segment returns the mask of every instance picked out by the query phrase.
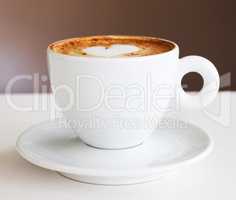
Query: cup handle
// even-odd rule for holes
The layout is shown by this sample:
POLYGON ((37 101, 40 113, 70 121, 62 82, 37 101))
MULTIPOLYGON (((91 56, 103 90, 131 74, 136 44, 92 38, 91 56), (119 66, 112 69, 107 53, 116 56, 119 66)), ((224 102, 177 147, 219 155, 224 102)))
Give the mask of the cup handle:
POLYGON ((190 109, 199 109, 203 108, 213 101, 215 98, 217 94, 219 89, 220 81, 219 75, 216 68, 213 63, 210 62, 210 61, 203 57, 199 56, 187 56, 180 59, 179 62, 180 72, 179 77, 180 93, 179 91, 180 97, 180 102, 183 107, 190 109), (194 72, 199 73, 202 77, 204 82, 202 88, 196 95, 192 94, 187 94, 183 89, 181 85, 181 81, 184 75, 190 72, 194 72))

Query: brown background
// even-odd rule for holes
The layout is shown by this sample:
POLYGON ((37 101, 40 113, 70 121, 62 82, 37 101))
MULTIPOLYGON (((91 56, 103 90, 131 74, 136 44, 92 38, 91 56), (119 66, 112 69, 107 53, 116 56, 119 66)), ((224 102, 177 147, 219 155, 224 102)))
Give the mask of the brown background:
MULTIPOLYGON (((236 28, 235 10, 236 4, 234 0, 180 0, 176 1, 170 0, 75 0, 0 0, 0 88, 0 92, 4 93, 4 89, 8 81, 17 74, 29 74, 39 73, 40 75, 47 74, 45 50, 48 44, 56 40, 83 35, 110 34, 147 35, 166 38, 177 42, 181 48, 181 56, 192 54, 196 54, 204 56, 208 58, 215 63, 221 75, 230 72, 232 81, 231 87, 224 87, 221 89, 236 89, 236 82, 233 81, 236 72, 235 67, 235 48, 236 42, 235 38, 236 28)), ((15 92, 33 92, 33 82, 29 81, 20 81, 14 88, 15 92)), ((199 87, 199 81, 189 76, 187 82, 190 89, 195 89, 199 87)))

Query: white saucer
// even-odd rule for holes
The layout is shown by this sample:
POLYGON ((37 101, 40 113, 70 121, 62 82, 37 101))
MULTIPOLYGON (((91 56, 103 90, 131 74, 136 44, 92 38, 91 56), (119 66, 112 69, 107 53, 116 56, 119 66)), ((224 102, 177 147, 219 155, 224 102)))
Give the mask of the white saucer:
POLYGON ((212 146, 212 142, 206 133, 195 126, 188 124, 183 128, 158 129, 144 144, 133 148, 120 150, 104 150, 91 147, 81 142, 73 133, 70 129, 59 127, 58 121, 51 121, 36 125, 25 131, 19 138, 17 142, 17 150, 23 158, 34 164, 44 168, 56 171, 66 177, 83 182, 98 184, 112 185, 129 184, 149 181, 160 178, 178 167, 189 164, 202 158, 209 153, 212 146))

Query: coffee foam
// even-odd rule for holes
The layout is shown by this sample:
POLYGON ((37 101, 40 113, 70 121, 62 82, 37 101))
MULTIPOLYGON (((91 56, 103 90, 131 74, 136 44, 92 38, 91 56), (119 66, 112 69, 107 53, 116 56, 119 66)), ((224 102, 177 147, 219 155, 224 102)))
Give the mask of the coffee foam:
POLYGON ((152 55, 161 53, 169 51, 174 48, 174 44, 160 39, 151 37, 133 36, 93 36, 89 37, 85 37, 68 39, 54 43, 49 46, 50 49, 57 53, 76 56, 99 57, 134 57, 152 55))

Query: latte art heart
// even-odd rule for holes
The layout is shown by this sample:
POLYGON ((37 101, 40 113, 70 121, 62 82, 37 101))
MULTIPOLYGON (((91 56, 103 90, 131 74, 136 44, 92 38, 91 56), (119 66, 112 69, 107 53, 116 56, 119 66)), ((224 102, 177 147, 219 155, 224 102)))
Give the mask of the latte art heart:
POLYGON ((86 55, 90 56, 105 57, 117 57, 125 55, 129 53, 132 53, 140 50, 141 49, 133 45, 117 44, 115 44, 108 47, 100 46, 94 46, 83 49, 83 52, 87 54, 86 55))

